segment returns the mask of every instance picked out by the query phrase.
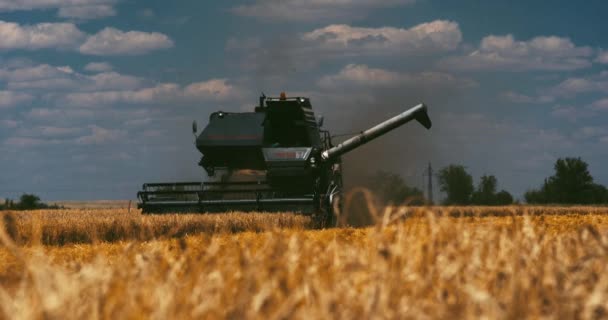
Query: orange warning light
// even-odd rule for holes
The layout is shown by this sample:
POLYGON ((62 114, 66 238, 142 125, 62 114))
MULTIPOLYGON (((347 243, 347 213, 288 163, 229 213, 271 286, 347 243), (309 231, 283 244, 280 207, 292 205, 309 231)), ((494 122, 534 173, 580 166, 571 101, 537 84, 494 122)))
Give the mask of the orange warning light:
POLYGON ((281 92, 280 96, 280 100, 286 100, 287 96, 286 98, 286 94, 285 92, 281 92))

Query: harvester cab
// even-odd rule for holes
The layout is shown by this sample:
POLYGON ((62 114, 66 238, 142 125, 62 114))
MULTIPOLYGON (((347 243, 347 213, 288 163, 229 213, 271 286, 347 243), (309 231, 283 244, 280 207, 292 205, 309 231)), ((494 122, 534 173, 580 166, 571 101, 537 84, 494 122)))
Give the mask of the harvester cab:
MULTIPOLYGON (((322 120, 316 118, 309 99, 304 97, 287 97, 283 92, 278 98, 262 97, 253 112, 242 112, 236 113, 220 111, 211 114, 207 125, 196 138, 196 147, 203 154, 199 164, 206 172, 208 177, 205 182, 188 182, 144 184, 143 191, 138 192, 139 206, 144 213, 181 212, 215 212, 238 211, 287 212, 312 214, 322 226, 335 225, 337 211, 339 211, 342 188, 341 155, 406 123, 415 119, 428 129, 432 126, 425 107, 421 104, 335 146, 328 131, 321 129, 322 120)), ((196 123, 192 131, 197 132, 196 123)))

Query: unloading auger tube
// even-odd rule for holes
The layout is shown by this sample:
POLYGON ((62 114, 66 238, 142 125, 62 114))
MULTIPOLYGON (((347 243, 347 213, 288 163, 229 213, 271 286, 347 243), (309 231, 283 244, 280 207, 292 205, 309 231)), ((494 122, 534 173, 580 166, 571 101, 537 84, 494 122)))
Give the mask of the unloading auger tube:
POLYGON ((422 103, 414 107, 373 127, 343 142, 336 146, 326 150, 321 153, 321 157, 324 162, 339 157, 352 150, 393 130, 407 123, 412 120, 416 120, 427 129, 431 129, 432 123, 427 113, 427 107, 422 103))

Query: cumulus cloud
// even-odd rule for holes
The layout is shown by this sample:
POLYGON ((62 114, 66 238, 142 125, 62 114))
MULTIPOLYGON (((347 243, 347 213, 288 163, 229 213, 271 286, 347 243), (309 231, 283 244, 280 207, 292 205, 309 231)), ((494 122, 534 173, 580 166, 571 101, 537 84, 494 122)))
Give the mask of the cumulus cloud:
POLYGON ((109 105, 118 103, 139 104, 154 104, 170 102, 174 103, 192 101, 218 101, 223 100, 237 96, 237 91, 234 86, 230 84, 224 79, 212 79, 208 81, 193 83, 184 87, 171 83, 162 83, 152 87, 147 87, 135 90, 122 90, 104 91, 81 93, 71 93, 66 95, 63 99, 66 104, 72 106, 92 106, 109 105))
POLYGON ((594 102, 592 105, 592 107, 596 110, 608 111, 608 98, 604 98, 594 102))
POLYGON ((14 67, 8 66, 4 68, 0 68, 0 80, 7 82, 19 82, 62 77, 73 73, 72 67, 66 66, 53 66, 46 64, 41 64, 39 65, 18 65, 14 67))
POLYGON ((555 101, 555 97, 548 95, 532 96, 518 93, 511 91, 502 93, 502 97, 511 102, 521 104, 538 104, 549 103, 555 101))
POLYGON ((126 32, 113 28, 108 27, 94 35, 90 36, 80 47, 80 52, 86 54, 103 56, 110 55, 134 55, 143 54, 151 51, 173 47, 173 41, 167 36, 161 33, 154 32, 150 33, 135 31, 130 31, 126 32))
POLYGON ((87 64, 84 68, 84 70, 92 72, 106 72, 111 71, 113 70, 113 66, 111 64, 104 62, 94 62, 87 64))
POLYGON ((0 0, 0 11, 6 11, 29 10, 42 9, 57 8, 73 6, 83 6, 100 4, 109 3, 113 3, 117 1, 111 0, 0 0))
POLYGON ((142 87, 144 80, 140 78, 132 76, 120 74, 115 72, 103 72, 92 75, 87 75, 78 73, 68 66, 54 66, 44 64, 17 68, 4 68, 0 69, 0 79, 6 82, 7 89, 16 90, 54 90, 87 91, 114 90, 123 89, 134 89, 142 87))
POLYGON ((598 54, 597 58, 596 58, 595 62, 603 64, 608 64, 608 51, 601 50, 598 54))
POLYGON ((154 103, 165 102, 174 99, 179 95, 180 89, 178 85, 174 84, 159 84, 158 86, 134 90, 126 90, 104 91, 85 93, 71 93, 66 95, 63 99, 65 103, 71 106, 92 106, 109 105, 117 103, 125 103, 134 104, 149 103, 156 102, 154 103))
POLYGON ((608 92, 608 80, 602 78, 602 77, 591 76, 589 77, 574 77, 566 79, 561 82, 555 86, 549 89, 548 92, 555 96, 562 97, 573 97, 583 93, 600 92, 608 92))
POLYGON ((46 123, 52 122, 55 123, 63 121, 81 121, 84 119, 94 118, 94 113, 89 109, 81 109, 73 108, 69 109, 47 108, 35 108, 26 113, 24 116, 29 120, 46 123))
POLYGON ((40 139, 33 138, 17 137, 10 137, 4 140, 4 144, 9 146, 16 147, 29 147, 38 146, 46 144, 50 144, 53 142, 52 141, 40 139))
POLYGON ((477 86, 476 82, 470 79, 461 79, 449 74, 437 72, 425 72, 413 74, 404 73, 400 73, 383 69, 371 68, 366 65, 349 64, 336 74, 322 77, 317 84, 321 87, 328 89, 333 89, 341 87, 357 87, 380 88, 417 87, 424 86, 438 88, 446 86, 464 88, 477 86))
POLYGON ((116 13, 113 5, 119 0, 0 0, 0 12, 5 11, 22 11, 46 9, 58 9, 58 16, 64 18, 87 19, 93 19, 102 18, 115 15, 116 13))
POLYGON ((233 86, 227 83, 227 79, 213 79, 208 81, 193 83, 184 88, 184 95, 189 98, 198 99, 198 98, 207 99, 220 100, 232 97, 236 94, 233 86))
POLYGON ((599 137, 608 136, 608 128, 604 127, 594 126, 583 126, 575 131, 572 136, 577 139, 586 140, 590 138, 595 138, 599 137))
POLYGON ((94 144, 102 144, 115 141, 122 139, 127 135, 126 131, 117 129, 107 129, 96 125, 89 126, 91 133, 75 140, 79 144, 89 145, 94 144))
POLYGON ((338 1, 330 0, 315 0, 311 1, 291 0, 258 0, 252 4, 236 6, 232 8, 232 12, 237 15, 251 17, 266 20, 313 21, 332 19, 364 17, 369 10, 377 8, 385 8, 409 5, 415 3, 415 0, 342 0, 338 1))
POLYGON ((68 49, 75 48, 85 37, 85 33, 81 32, 73 23, 43 23, 32 25, 20 25, 16 23, 0 21, 0 50, 20 49, 31 50, 51 48, 60 49, 68 49))
POLYGON ((64 18, 69 18, 85 20, 105 18, 105 17, 116 16, 116 11, 113 6, 105 4, 100 5, 94 5, 76 6, 64 7, 60 8, 58 12, 58 16, 64 18))
POLYGON ((16 135, 20 137, 31 138, 58 139, 62 138, 65 139, 77 136, 83 132, 83 128, 69 127, 62 127, 46 125, 36 126, 26 128, 22 128, 17 131, 16 135))
POLYGON ((16 128, 19 124, 19 122, 14 120, 8 119, 3 119, 5 120, 0 120, 0 128, 6 128, 11 129, 16 128))
POLYGON ((351 55, 380 54, 433 53, 454 50, 462 40, 462 34, 457 23, 449 21, 439 20, 421 24, 408 29, 390 27, 372 28, 353 27, 348 25, 332 25, 303 34, 302 39, 309 42, 307 47, 314 50, 351 55))
POLYGON ((33 100, 33 96, 28 94, 10 91, 0 91, 0 108, 7 108, 16 106, 20 104, 31 102, 33 100))
POLYGON ((28 128, 22 128, 16 132, 15 136, 7 138, 3 144, 16 147, 26 147, 46 145, 98 145, 118 141, 128 136, 126 131, 119 129, 110 129, 95 125, 90 125, 82 128, 72 127, 42 126, 36 126, 28 128))
POLYGON ((312 68, 325 61, 340 59, 357 59, 383 57, 395 59, 414 56, 424 57, 443 53, 457 48, 462 39, 462 34, 457 23, 448 21, 438 20, 431 22, 420 24, 410 28, 399 28, 391 27, 369 28, 358 27, 342 24, 331 25, 300 34, 293 37, 274 39, 267 41, 260 39, 230 39, 227 44, 227 51, 241 53, 245 56, 234 60, 241 61, 242 67, 263 75, 264 82, 274 76, 285 76, 292 73, 312 68))
POLYGON ((13 50, 17 49, 28 50, 48 49, 69 50, 78 50, 84 54, 104 56, 105 55, 138 55, 161 49, 166 49, 173 46, 173 41, 166 35, 156 32, 124 31, 113 28, 106 28, 93 35, 88 35, 82 31, 73 23, 43 23, 31 25, 21 25, 17 23, 0 21, 0 50, 13 50))
POLYGON ((465 56, 445 58, 439 65, 451 69, 480 71, 484 70, 521 71, 536 70, 546 70, 565 71, 586 68, 592 65, 590 60, 593 50, 589 47, 578 47, 568 38, 553 36, 540 36, 527 41, 517 41, 511 34, 504 36, 493 35, 483 38, 479 48, 465 56))

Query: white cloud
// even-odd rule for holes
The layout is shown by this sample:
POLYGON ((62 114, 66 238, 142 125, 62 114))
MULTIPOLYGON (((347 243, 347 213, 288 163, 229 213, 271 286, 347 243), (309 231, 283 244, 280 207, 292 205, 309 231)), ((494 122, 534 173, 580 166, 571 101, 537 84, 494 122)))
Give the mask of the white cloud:
POLYGON ((85 34, 81 31, 72 23, 43 23, 32 25, 20 25, 16 23, 0 21, 0 50, 20 49, 31 50, 51 48, 60 49, 71 49, 77 46, 84 38, 85 34))
POLYGON ((265 20, 309 21, 314 21, 332 19, 364 17, 369 10, 376 8, 381 8, 396 7, 415 3, 415 0, 342 0, 338 1, 332 0, 314 0, 310 1, 292 0, 257 0, 254 4, 242 5, 233 8, 232 12, 237 15, 257 18, 265 20))
POLYGON ((0 91, 0 108, 4 108, 13 107, 20 104, 25 103, 31 102, 33 100, 33 96, 29 95, 29 94, 10 91, 0 91))
POLYGON ((579 112, 578 108, 571 106, 563 106, 559 105, 557 106, 556 106, 552 109, 551 114, 553 117, 571 120, 575 120, 579 118, 578 117, 579 112))
POLYGON ((0 120, 0 128, 6 128, 11 129, 16 128, 19 124, 19 122, 14 120, 6 119, 4 120, 0 120))
POLYGON ((52 142, 48 140, 47 140, 31 138, 17 137, 8 137, 4 142, 5 145, 16 147, 27 147, 38 146, 42 145, 49 144, 52 142))
POLYGON ((60 8, 58 12, 58 16, 64 18, 70 18, 86 20, 103 18, 117 15, 116 14, 116 11, 113 6, 105 4, 100 5, 94 5, 76 6, 64 7, 60 8))
POLYGON ((67 138, 72 137, 79 134, 83 132, 83 129, 79 128, 71 127, 63 127, 43 125, 44 126, 37 126, 25 128, 18 130, 16 135, 20 137, 31 138, 41 138, 48 139, 63 138, 67 138))
POLYGON ((596 58, 595 62, 603 64, 608 64, 608 51, 601 50, 598 54, 597 58, 596 58))
POLYGON ((6 11, 29 10, 42 9, 57 8, 73 6, 86 6, 91 5, 112 3, 117 1, 111 0, 0 0, 0 11, 6 11))
POLYGON ((81 31, 74 23, 41 23, 33 25, 21 25, 17 23, 0 21, 0 50, 37 50, 41 49, 78 50, 83 54, 96 55, 138 55, 157 50, 173 47, 173 41, 166 35, 156 32, 124 31, 108 27, 91 36, 81 31))
POLYGON ((88 127, 92 132, 90 134, 76 139, 76 143, 88 145, 93 144, 102 144, 110 142, 117 141, 124 138, 127 135, 125 130, 111 129, 107 129, 96 125, 92 125, 88 127))
POLYGON ((68 66, 61 66, 57 67, 46 64, 34 65, 1 68, 0 71, 0 80, 8 82, 19 82, 45 79, 63 77, 73 73, 73 70, 68 66))
POLYGON ((46 9, 58 9, 58 16, 64 18, 87 19, 93 19, 102 18, 116 15, 113 5, 120 0, 0 0, 0 12, 13 11, 43 10, 46 9))
POLYGON ((371 68, 366 65, 349 64, 336 74, 322 77, 318 83, 321 88, 332 89, 343 87, 393 88, 404 87, 429 87, 436 88, 449 86, 458 88, 475 87, 477 83, 469 79, 461 79, 449 74, 437 72, 425 72, 412 74, 406 73, 400 73, 383 69, 371 68))
POLYGON ((583 78, 569 78, 563 81, 557 85, 549 89, 548 92, 556 96, 563 97, 573 97, 580 94, 594 92, 608 92, 608 81, 599 77, 587 77, 583 78))
POLYGON ((512 71, 545 70, 565 71, 586 68, 592 65, 590 60, 593 50, 589 47, 578 47, 568 38, 553 36, 540 36, 527 41, 516 41, 512 35, 500 36, 491 35, 483 38, 478 49, 465 56, 446 58, 440 64, 445 67, 452 69, 465 70, 491 70, 512 71))
POLYGON ((308 42, 307 49, 317 51, 346 55, 359 55, 374 54, 383 55, 387 54, 428 53, 448 51, 455 49, 462 40, 462 34, 457 23, 449 21, 438 20, 428 23, 424 23, 408 29, 390 27, 372 28, 353 27, 348 25, 332 25, 303 34, 302 39, 308 42))
POLYGON ((573 135, 574 138, 584 140, 591 138, 596 138, 602 136, 608 136, 608 128, 604 127, 592 126, 584 126, 575 131, 573 135))
POLYGON ((181 90, 177 84, 160 84, 154 87, 140 89, 136 90, 104 91, 84 93, 72 93, 68 94, 64 97, 65 103, 71 106, 93 106, 108 105, 118 103, 140 104, 143 103, 160 103, 175 99, 181 94, 181 90))
POLYGON ((579 120, 592 118, 597 116, 597 111, 593 105, 584 105, 580 106, 568 105, 558 105, 552 108, 551 114, 553 117, 558 118, 572 122, 578 122, 579 120))
POLYGON ((608 98, 604 98, 594 102, 592 105, 593 109, 597 110, 608 111, 608 98))
POLYGON ((228 84, 226 79, 213 79, 208 81, 193 83, 184 88, 184 95, 187 97, 197 99, 209 99, 220 100, 228 98, 234 97, 236 93, 232 85, 228 84))
POLYGON ((94 35, 90 36, 85 43, 80 46, 80 52, 85 54, 105 56, 106 55, 136 55, 145 53, 156 50, 169 48, 173 46, 173 41, 167 36, 161 33, 154 32, 150 33, 135 31, 130 31, 126 32, 113 28, 108 27, 94 35))
POLYGON ((84 68, 84 70, 92 72, 106 72, 111 71, 113 70, 113 66, 111 64, 104 62, 94 62, 87 64, 84 68))
MULTIPOLYGON (((242 67, 258 74, 267 82, 274 82, 285 83, 283 78, 293 76, 305 70, 309 70, 327 60, 352 60, 348 62, 358 62, 354 59, 385 57, 395 60, 416 56, 421 59, 438 55, 457 48, 462 40, 462 34, 457 23, 449 21, 438 20, 406 28, 385 27, 373 28, 358 27, 342 24, 334 24, 289 37, 286 36, 267 40, 256 38, 229 39, 226 46, 227 50, 242 54, 241 58, 233 59, 240 62, 242 67)), ((404 60, 394 61, 402 64, 404 60)))
POLYGON ((144 80, 135 76, 124 75, 114 72, 104 72, 91 75, 87 75, 78 73, 68 66, 53 66, 42 64, 43 65, 30 66, 19 68, 10 68, 0 69, 0 80, 7 82, 7 88, 14 90, 44 90, 48 91, 53 90, 88 91, 113 90, 126 89, 126 90, 139 88, 143 86, 144 80))
POLYGON ((51 122, 57 122, 60 120, 76 120, 81 121, 82 119, 86 119, 94 117, 93 111, 86 109, 61 109, 39 108, 30 110, 25 116, 29 120, 44 122, 44 123, 51 122))
POLYGON ((555 97, 547 95, 536 96, 532 96, 518 93, 511 91, 502 93, 502 97, 507 100, 514 103, 525 104, 538 104, 549 103, 555 101, 555 97))
MULTIPOLYGON (((558 83, 550 87, 544 89, 538 90, 538 94, 534 96, 522 94, 510 91, 503 93, 502 97, 512 102, 518 103, 537 104, 548 103, 557 101, 558 99, 573 98, 579 95, 594 93, 608 93, 608 80, 605 72, 602 72, 597 75, 591 75, 583 77, 573 77, 565 79, 558 83)), ((562 110, 558 113, 562 114, 566 111, 562 110)))
POLYGON ((146 9, 140 10, 136 13, 139 17, 147 19, 151 19, 156 17, 156 15, 155 11, 149 8, 144 8, 146 9))
POLYGON ((234 99, 237 95, 237 90, 224 79, 212 79, 207 81, 194 83, 182 88, 179 85, 171 83, 162 83, 152 87, 148 87, 135 90, 124 90, 104 91, 81 93, 71 93, 66 95, 63 102, 71 106, 96 106, 113 104, 117 103, 140 104, 154 104, 170 102, 174 103, 192 101, 217 101, 229 99, 234 99))

